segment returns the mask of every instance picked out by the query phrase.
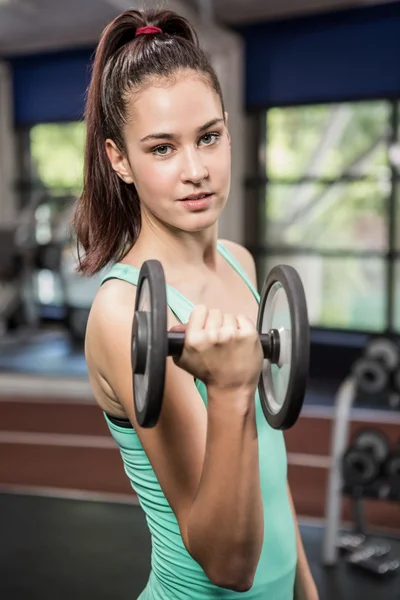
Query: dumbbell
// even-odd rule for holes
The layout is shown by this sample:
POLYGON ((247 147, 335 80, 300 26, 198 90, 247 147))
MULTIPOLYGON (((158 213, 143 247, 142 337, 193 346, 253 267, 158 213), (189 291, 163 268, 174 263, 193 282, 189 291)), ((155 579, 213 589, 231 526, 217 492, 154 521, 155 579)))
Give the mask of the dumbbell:
POLYGON ((391 551, 391 545, 385 541, 376 541, 368 539, 364 533, 355 533, 345 532, 338 535, 337 548, 347 555, 347 561, 354 565, 359 566, 376 573, 380 570, 384 572, 389 568, 385 563, 390 562, 387 558, 391 551))
POLYGON ((376 481, 381 475, 383 466, 389 455, 389 442, 386 436, 383 432, 373 429, 365 429, 358 432, 351 445, 343 455, 342 464, 343 481, 352 488, 364 487, 376 481))
POLYGON ((347 562, 354 566, 356 566, 377 576, 380 577, 395 573, 400 567, 400 560, 393 558, 388 558, 390 547, 388 552, 378 553, 375 546, 372 545, 363 547, 347 556, 347 562))
POLYGON ((353 366, 352 371, 357 383, 358 390, 362 393, 370 395, 378 394, 383 392, 390 386, 391 375, 399 365, 400 361, 400 354, 398 345, 394 340, 384 337, 377 337, 369 342, 366 346, 364 356, 357 360, 353 366))
MULTIPOLYGON (((309 327, 306 300, 303 286, 297 271, 289 265, 277 265, 269 272, 263 285, 257 320, 257 329, 265 358, 259 381, 258 388, 263 413, 271 427, 277 429, 289 429, 297 420, 303 404, 309 367, 309 327)), ((184 347, 185 333, 167 331, 167 305, 165 276, 161 263, 155 260, 150 260, 143 263, 139 274, 132 327, 131 359, 132 363, 134 405, 137 422, 142 427, 148 428, 156 425, 161 414, 165 380, 166 360, 168 356, 180 356, 184 347)))

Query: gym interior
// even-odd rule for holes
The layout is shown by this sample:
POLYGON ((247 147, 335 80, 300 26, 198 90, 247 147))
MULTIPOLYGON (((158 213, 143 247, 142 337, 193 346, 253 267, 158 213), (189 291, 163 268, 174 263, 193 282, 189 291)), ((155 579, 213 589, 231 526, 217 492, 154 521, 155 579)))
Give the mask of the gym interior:
MULTIPOLYGON (((273 266, 286 263, 297 270, 304 286, 310 327, 310 363, 303 408, 295 425, 284 432, 288 458, 288 474, 305 549, 322 600, 400 600, 400 2, 358 0, 168 0, 165 4, 192 19, 220 77, 226 101, 232 140, 232 183, 230 199, 221 222, 221 237, 242 243, 255 257, 260 288, 273 266)), ((123 470, 119 452, 94 401, 88 379, 84 353, 85 328, 91 304, 104 273, 88 279, 76 274, 76 248, 69 224, 75 199, 81 190, 85 130, 84 105, 93 52, 102 29, 115 16, 136 3, 119 0, 0 0, 0 597, 33 600, 83 598, 88 600, 137 598, 144 587, 150 570, 150 541, 143 512, 123 470)))

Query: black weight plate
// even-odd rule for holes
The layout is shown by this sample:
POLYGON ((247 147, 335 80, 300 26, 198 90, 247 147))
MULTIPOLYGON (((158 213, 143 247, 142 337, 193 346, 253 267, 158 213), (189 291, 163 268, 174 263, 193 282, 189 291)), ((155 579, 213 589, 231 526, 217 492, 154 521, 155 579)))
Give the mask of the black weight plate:
POLYGON ((387 476, 389 485, 393 493, 400 498, 400 450, 398 451, 393 451, 386 463, 385 468, 385 472, 387 476))
POLYGON ((385 368, 391 371, 395 369, 399 365, 400 357, 399 346, 394 340, 386 337, 377 337, 368 342, 365 351, 365 355, 369 358, 379 361, 385 368))
POLYGON ((389 380, 388 374, 383 365, 380 363, 369 358, 360 358, 353 364, 352 371, 357 382, 358 390, 371 395, 381 393, 387 388, 389 380))
POLYGON ((134 372, 136 361, 136 334, 135 330, 137 321, 134 319, 132 327, 132 358, 134 403, 137 422, 141 427, 148 428, 155 426, 158 420, 161 411, 164 388, 166 358, 167 354, 167 309, 165 279, 163 269, 160 262, 155 260, 150 260, 143 263, 139 275, 135 305, 135 310, 143 313, 147 319, 147 346, 145 358, 145 368, 143 374, 134 372))
POLYGON ((359 431, 355 437, 352 445, 357 449, 369 451, 377 462, 382 464, 388 457, 390 448, 388 439, 385 434, 381 431, 373 429, 364 429, 359 431))
POLYGON ((342 464, 342 468, 343 478, 346 483, 351 486, 362 486, 373 482, 379 476, 379 467, 372 454, 364 450, 353 448, 349 448, 344 454, 342 464))
POLYGON ((268 333, 273 329, 278 330, 279 334, 280 353, 277 364, 272 364, 269 360, 265 360, 259 382, 259 390, 262 408, 268 423, 275 429, 287 429, 294 425, 301 411, 306 389, 309 366, 309 355, 310 349, 308 316, 306 300, 303 285, 297 272, 293 267, 286 265, 279 265, 272 268, 267 277, 262 290, 257 325, 258 333, 268 333))

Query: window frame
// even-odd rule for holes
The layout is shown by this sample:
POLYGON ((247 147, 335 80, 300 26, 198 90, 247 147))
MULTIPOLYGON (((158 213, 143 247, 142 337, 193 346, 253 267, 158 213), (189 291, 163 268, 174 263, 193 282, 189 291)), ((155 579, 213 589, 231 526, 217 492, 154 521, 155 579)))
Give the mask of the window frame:
MULTIPOLYGON (((386 206, 388 242, 386 251, 343 250, 337 249, 322 250, 299 247, 281 248, 266 243, 268 224, 265 207, 268 183, 285 183, 284 179, 268 177, 267 168, 268 129, 267 125, 268 111, 273 109, 298 108, 308 106, 339 104, 336 99, 334 102, 312 102, 290 105, 269 106, 248 111, 248 116, 252 121, 257 134, 253 139, 257 146, 257 164, 253 166, 253 172, 246 177, 244 184, 246 198, 250 197, 254 200, 246 207, 247 219, 245 243, 255 260, 259 277, 259 287, 261 288, 265 274, 262 269, 266 258, 275 254, 305 255, 309 254, 324 257, 356 257, 362 260, 374 257, 380 257, 385 262, 385 325, 382 331, 311 325, 311 339, 318 343, 333 345, 346 345, 362 348, 369 337, 379 335, 392 335, 396 337, 400 335, 400 330, 395 330, 396 286, 396 264, 400 264, 400 243, 397 220, 400 224, 400 169, 391 160, 388 165, 390 172, 390 190, 388 194, 386 206)), ((340 102, 353 104, 369 101, 383 101, 389 104, 389 121, 388 126, 390 133, 386 142, 388 149, 394 144, 400 145, 400 98, 380 97, 344 99, 340 102)), ((341 181, 348 182, 368 180, 368 175, 362 176, 355 175, 335 178, 318 177, 320 176, 292 178, 286 183, 293 185, 304 182, 336 182, 341 181)))

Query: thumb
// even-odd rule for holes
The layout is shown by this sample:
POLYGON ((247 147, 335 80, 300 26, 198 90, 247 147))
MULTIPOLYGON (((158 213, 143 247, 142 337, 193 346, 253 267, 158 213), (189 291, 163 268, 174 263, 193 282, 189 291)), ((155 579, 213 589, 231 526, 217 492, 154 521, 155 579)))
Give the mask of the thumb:
POLYGON ((187 325, 185 324, 178 324, 172 327, 171 327, 169 331, 172 332, 184 332, 186 331, 187 325))

